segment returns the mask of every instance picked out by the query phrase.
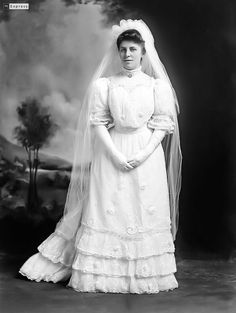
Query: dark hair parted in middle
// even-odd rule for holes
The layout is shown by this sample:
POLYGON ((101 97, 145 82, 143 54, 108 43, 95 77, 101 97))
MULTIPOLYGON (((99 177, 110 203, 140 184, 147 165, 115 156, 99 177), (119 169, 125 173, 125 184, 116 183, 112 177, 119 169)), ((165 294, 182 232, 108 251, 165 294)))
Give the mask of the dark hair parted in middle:
POLYGON ((122 41, 132 41, 136 43, 141 45, 143 50, 143 53, 145 53, 145 42, 142 37, 140 33, 135 29, 130 29, 125 31, 119 35, 116 42, 118 48, 119 50, 122 41))

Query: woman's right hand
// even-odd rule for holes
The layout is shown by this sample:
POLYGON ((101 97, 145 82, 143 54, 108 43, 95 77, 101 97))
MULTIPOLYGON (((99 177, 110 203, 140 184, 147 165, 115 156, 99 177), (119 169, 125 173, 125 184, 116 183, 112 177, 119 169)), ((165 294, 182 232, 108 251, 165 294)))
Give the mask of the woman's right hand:
POLYGON ((134 168, 133 167, 133 166, 128 163, 126 157, 120 152, 118 151, 112 154, 112 160, 116 167, 117 167, 121 170, 124 171, 128 171, 134 168))

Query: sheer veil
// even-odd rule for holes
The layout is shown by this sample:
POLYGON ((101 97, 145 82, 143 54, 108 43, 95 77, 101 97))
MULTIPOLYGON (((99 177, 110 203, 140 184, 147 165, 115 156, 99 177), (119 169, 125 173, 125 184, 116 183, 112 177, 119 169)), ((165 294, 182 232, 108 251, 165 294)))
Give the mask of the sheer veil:
POLYGON ((83 211, 86 207, 89 193, 89 178, 90 166, 93 155, 93 135, 90 128, 90 114, 93 95, 93 87, 94 83, 98 78, 113 75, 119 71, 121 67, 118 51, 116 45, 116 38, 123 32, 128 29, 135 29, 139 31, 145 42, 146 53, 143 57, 142 66, 142 71, 154 78, 159 78, 165 80, 171 86, 173 93, 173 107, 175 127, 175 131, 172 135, 167 135, 162 144, 165 151, 170 204, 171 228, 174 241, 178 228, 179 196, 181 185, 181 177, 182 155, 180 145, 179 129, 177 115, 179 112, 179 107, 177 97, 164 67, 160 60, 154 45, 154 39, 148 26, 141 20, 121 20, 119 25, 113 25, 111 33, 111 44, 95 72, 87 89, 77 121, 76 133, 73 144, 74 152, 74 156, 70 182, 67 194, 63 215, 57 224, 55 231, 66 239, 70 240, 75 238, 81 221, 83 211))

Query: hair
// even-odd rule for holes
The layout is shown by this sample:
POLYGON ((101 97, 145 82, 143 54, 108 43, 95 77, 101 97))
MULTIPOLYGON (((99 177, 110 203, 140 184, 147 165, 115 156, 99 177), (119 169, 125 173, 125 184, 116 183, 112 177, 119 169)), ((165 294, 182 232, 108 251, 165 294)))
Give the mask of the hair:
POLYGON ((135 29, 130 29, 121 33, 118 37, 116 42, 118 50, 119 50, 120 46, 123 40, 124 41, 132 41, 136 43, 137 44, 141 45, 143 53, 145 53, 146 52, 145 47, 145 42, 142 37, 140 33, 135 29))

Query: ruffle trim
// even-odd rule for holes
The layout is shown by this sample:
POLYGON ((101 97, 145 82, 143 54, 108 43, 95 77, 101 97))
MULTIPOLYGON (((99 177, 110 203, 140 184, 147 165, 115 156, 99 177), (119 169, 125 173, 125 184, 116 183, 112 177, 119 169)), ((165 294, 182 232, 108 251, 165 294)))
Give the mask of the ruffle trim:
POLYGON ((98 112, 94 112, 90 114, 90 124, 93 125, 104 125, 108 128, 109 128, 113 125, 114 127, 114 123, 113 119, 110 114, 109 111, 102 111, 98 112))
POLYGON ((167 115, 156 115, 154 113, 150 119, 147 124, 149 128, 163 130, 167 131, 168 134, 172 134, 174 132, 175 128, 175 124, 171 118, 167 115))
POLYGON ((174 253, 175 249, 170 231, 155 233, 146 234, 143 240, 136 241, 121 239, 109 233, 102 233, 95 230, 82 225, 79 234, 79 239, 77 238, 76 243, 71 240, 67 240, 55 232, 50 235, 37 249, 46 257, 54 262, 59 262, 67 266, 71 266, 75 256, 76 251, 78 251, 82 254, 87 255, 92 255, 103 258, 110 258, 131 260, 144 259, 167 253, 174 253))
POLYGON ((133 260, 117 259, 109 259, 99 258, 95 256, 91 255, 91 256, 81 254, 80 251, 78 251, 72 266, 74 270, 96 275, 100 275, 112 277, 133 277, 138 278, 151 277, 161 275, 167 275, 176 272, 176 266, 175 259, 173 253, 167 253, 162 255, 156 256, 152 256, 146 259, 133 260))
POLYGON ((64 281, 69 279, 71 275, 72 271, 72 269, 67 267, 60 263, 55 263, 50 260, 46 258, 45 258, 40 252, 33 255, 29 258, 27 260, 20 269, 19 273, 26 277, 30 280, 38 282, 42 280, 46 281, 47 282, 53 282, 55 283, 59 281, 64 281))
POLYGON ((90 292, 133 293, 157 293, 160 291, 164 291, 172 290, 178 287, 178 284, 173 273, 166 275, 158 275, 150 277, 142 277, 138 278, 133 276, 118 276, 118 277, 92 273, 88 273, 78 270, 71 269, 59 263, 54 263, 44 257, 40 253, 36 253, 27 260, 18 272, 30 280, 38 282, 42 280, 49 282, 57 283, 59 281, 66 281, 70 278, 69 282, 67 286, 72 288, 76 291, 81 292, 90 292))
POLYGON ((38 247, 38 251, 45 257, 50 260, 54 263, 60 263, 67 267, 71 266, 73 262, 76 250, 75 248, 75 244, 74 240, 67 240, 60 235, 55 232, 53 232, 50 236, 45 239, 38 247))
POLYGON ((55 282, 71 279, 67 287, 71 287, 77 291, 131 293, 156 293, 162 290, 167 290, 177 288, 178 284, 175 278, 176 267, 172 237, 170 233, 159 233, 153 234, 141 241, 123 241, 116 237, 109 234, 99 233, 83 226, 79 230, 80 237, 75 240, 67 240, 55 232, 50 235, 38 248, 39 252, 30 257, 18 271, 29 279, 39 282, 40 280, 55 282))
POLYGON ((112 277, 100 276, 92 274, 83 273, 79 271, 73 271, 72 276, 68 284, 68 287, 71 287, 75 290, 81 292, 93 292, 116 293, 130 293, 141 294, 146 293, 150 294, 154 293, 158 293, 161 291, 167 291, 172 290, 179 287, 174 274, 172 274, 165 276, 159 276, 148 278, 143 278, 137 279, 130 277, 112 277))
MULTIPOLYGON (((121 233, 114 230, 112 230, 104 228, 98 228, 93 225, 94 224, 94 220, 92 219, 88 219, 90 220, 86 222, 81 220, 81 224, 83 228, 91 229, 95 231, 96 232, 110 234, 108 235, 114 236, 122 240, 129 241, 144 240, 142 239, 149 238, 154 234, 157 233, 161 233, 170 231, 171 227, 170 226, 170 222, 168 218, 160 219, 156 229, 154 228, 149 228, 140 227, 136 225, 130 225, 130 227, 127 227, 126 232, 121 233)), ((152 208, 153 210, 153 207, 149 207, 152 208)))
POLYGON ((171 233, 169 231, 161 233, 153 233, 148 236, 147 235, 141 240, 136 241, 134 240, 121 240, 121 239, 106 233, 101 233, 89 228, 84 227, 83 234, 79 241, 77 245, 77 249, 83 254, 90 255, 96 255, 97 257, 110 258, 133 260, 145 258, 148 258, 152 256, 159 255, 169 252, 173 252, 175 250, 171 233))

